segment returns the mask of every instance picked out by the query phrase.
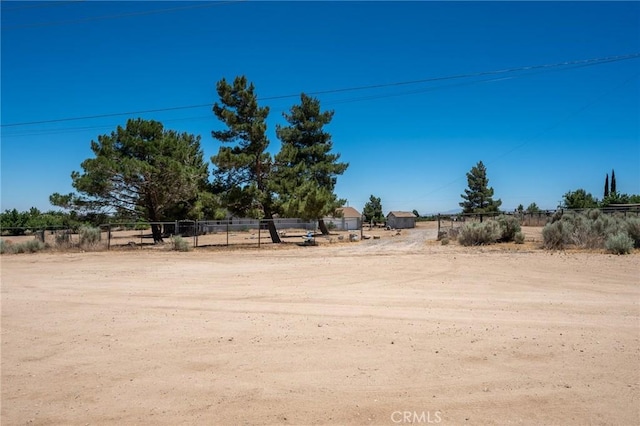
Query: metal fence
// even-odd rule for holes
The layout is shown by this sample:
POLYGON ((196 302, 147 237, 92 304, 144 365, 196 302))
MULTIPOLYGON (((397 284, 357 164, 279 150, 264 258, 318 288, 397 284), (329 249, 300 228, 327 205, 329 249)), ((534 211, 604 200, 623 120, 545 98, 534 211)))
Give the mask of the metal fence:
MULTIPOLYGON (((293 218, 261 219, 232 218, 223 220, 206 220, 196 221, 186 220, 142 223, 138 222, 124 222, 103 224, 93 230, 89 239, 87 230, 49 227, 45 228, 2 228, 2 240, 7 244, 18 244, 35 239, 41 241, 51 248, 84 248, 102 250, 148 247, 169 248, 177 244, 190 248, 199 247, 225 247, 234 246, 259 247, 273 244, 269 229, 270 223, 274 224, 279 238, 282 242, 306 245, 315 243, 315 239, 321 237, 317 221, 310 221, 293 218), (153 225, 159 229, 162 240, 161 244, 155 241, 152 230, 153 225)), ((354 231, 340 229, 327 223, 331 233, 327 238, 335 237, 341 239, 354 231)))

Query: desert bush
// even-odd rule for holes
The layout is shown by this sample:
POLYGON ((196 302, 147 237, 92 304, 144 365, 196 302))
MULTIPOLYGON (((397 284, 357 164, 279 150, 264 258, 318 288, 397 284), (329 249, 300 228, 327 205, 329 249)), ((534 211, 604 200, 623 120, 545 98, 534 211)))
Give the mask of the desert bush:
POLYGON ((522 244, 525 242, 525 238, 524 234, 520 231, 519 231, 515 233, 514 238, 514 242, 517 244, 522 244))
POLYGON ((545 225, 542 231, 543 241, 543 246, 548 249, 563 249, 569 242, 570 238, 569 234, 573 226, 570 222, 559 220, 545 225))
POLYGON ((599 210, 593 209, 579 214, 572 212, 566 212, 560 219, 545 226, 542 231, 544 247, 550 249, 561 249, 567 246, 574 246, 589 249, 609 249, 607 244, 616 244, 624 249, 624 244, 620 235, 625 234, 632 242, 632 246, 640 246, 640 218, 626 218, 620 215, 610 215, 604 214, 599 210))
POLYGON ((631 217, 627 218, 624 224, 626 231, 629 236, 634 242, 634 248, 640 248, 640 217, 631 217))
POLYGON ((27 253, 34 253, 42 250, 46 248, 45 244, 38 240, 34 239, 32 240, 26 241, 18 244, 14 244, 0 240, 0 253, 14 254, 27 253))
POLYGON ((497 242, 501 235, 501 229, 497 222, 493 220, 482 223, 469 223, 464 225, 460 230, 458 237, 458 242, 464 246, 474 246, 491 244, 497 242))
POLYGON ((171 237, 171 250, 177 251, 186 252, 190 250, 190 247, 187 241, 183 238, 179 236, 175 236, 171 237))
POLYGON ((80 246, 84 247, 88 247, 96 245, 100 241, 101 237, 101 233, 100 228, 82 225, 78 230, 80 246))
POLYGON ((632 252, 634 246, 634 242, 632 238, 625 232, 618 232, 618 233, 608 236, 605 243, 606 250, 615 254, 627 254, 632 252))
POLYGON ((441 239, 441 244, 444 245, 448 245, 450 242, 449 238, 447 237, 445 237, 441 239))
POLYGON ((521 227, 519 219, 514 216, 500 215, 495 219, 499 226, 501 235, 498 239, 499 242, 509 242, 514 240, 516 233, 521 231, 521 227))

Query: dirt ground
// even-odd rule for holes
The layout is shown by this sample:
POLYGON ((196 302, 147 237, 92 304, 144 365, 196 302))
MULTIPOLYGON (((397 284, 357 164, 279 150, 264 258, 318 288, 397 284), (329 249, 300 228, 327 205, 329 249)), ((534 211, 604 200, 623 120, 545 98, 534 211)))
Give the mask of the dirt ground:
POLYGON ((76 425, 99 424, 333 425, 456 424, 591 424, 640 425, 640 252, 625 256, 579 251, 551 252, 538 249, 540 228, 524 228, 528 243, 469 248, 435 242, 433 224, 399 234, 376 229, 381 238, 352 243, 325 241, 315 247, 284 246, 242 249, 198 249, 187 253, 145 249, 1 256, 1 425, 37 424, 76 425))

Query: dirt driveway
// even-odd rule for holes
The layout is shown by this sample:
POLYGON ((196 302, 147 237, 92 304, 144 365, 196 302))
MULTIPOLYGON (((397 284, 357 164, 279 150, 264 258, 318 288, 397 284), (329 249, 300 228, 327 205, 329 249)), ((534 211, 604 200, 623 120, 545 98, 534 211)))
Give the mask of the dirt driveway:
POLYGON ((472 248, 438 244, 422 235, 408 233, 378 240, 285 249, 201 250, 185 253, 152 250, 2 256, 2 396, 1 425, 36 424, 190 424, 392 425, 397 424, 640 424, 640 254, 619 257, 600 253, 544 252, 530 245, 472 248))

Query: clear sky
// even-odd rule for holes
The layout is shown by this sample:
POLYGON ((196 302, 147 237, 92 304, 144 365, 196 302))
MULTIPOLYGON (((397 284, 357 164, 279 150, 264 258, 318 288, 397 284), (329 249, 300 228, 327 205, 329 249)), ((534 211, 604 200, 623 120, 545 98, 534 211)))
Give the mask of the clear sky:
POLYGON ((505 211, 534 202, 542 209, 556 208, 565 192, 581 188, 602 199, 605 175, 615 169, 618 192, 640 194, 640 3, 636 2, 173 2, 23 2, 1 2, 1 209, 50 209, 49 194, 72 192, 70 173, 92 155, 89 142, 136 117, 159 120, 168 128, 200 135, 207 161, 221 146, 209 133, 222 127, 212 113, 216 81, 243 74, 254 83, 262 105, 271 107, 268 123, 271 152, 280 150, 274 125, 285 123, 281 113, 299 101, 300 92, 317 95, 323 108, 336 111, 332 123, 325 129, 333 135, 334 148, 350 166, 338 180, 337 194, 360 211, 371 194, 381 197, 384 211, 417 209, 421 214, 456 210, 467 185, 465 174, 481 159, 486 165, 490 182, 505 211), (70 119, 121 113, 116 116, 75 120, 70 119), (47 123, 13 125, 55 120, 47 123))

